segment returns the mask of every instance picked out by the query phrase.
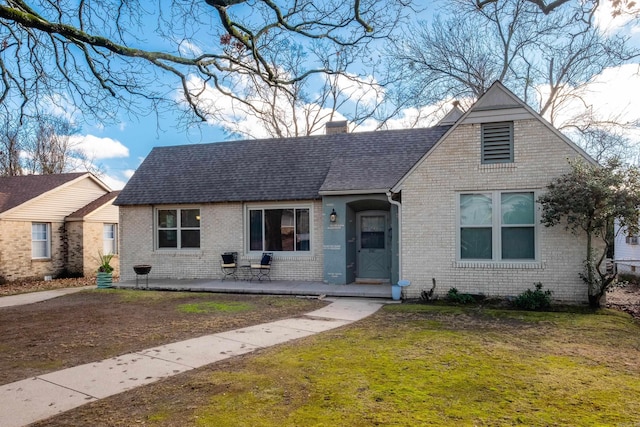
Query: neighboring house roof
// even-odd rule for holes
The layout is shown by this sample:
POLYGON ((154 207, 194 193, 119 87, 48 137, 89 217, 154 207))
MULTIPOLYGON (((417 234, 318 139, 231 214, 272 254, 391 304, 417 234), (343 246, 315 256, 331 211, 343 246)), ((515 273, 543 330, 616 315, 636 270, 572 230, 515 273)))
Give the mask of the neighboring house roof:
POLYGON ((180 204, 236 201, 265 201, 318 199, 321 192, 357 192, 386 191, 395 185, 419 159, 434 146, 451 126, 438 126, 430 128, 324 135, 303 137, 250 140, 154 148, 121 192, 114 205, 180 204))
POLYGON ((120 191, 112 191, 107 193, 74 212, 68 215, 67 219, 72 220, 76 219, 77 220, 82 219, 91 213, 102 207, 117 197, 120 193, 120 191))
POLYGON ((0 177, 0 213, 7 211, 67 183, 85 175, 90 175, 86 172, 81 172, 77 173, 52 174, 44 175, 30 175, 18 176, 0 177))

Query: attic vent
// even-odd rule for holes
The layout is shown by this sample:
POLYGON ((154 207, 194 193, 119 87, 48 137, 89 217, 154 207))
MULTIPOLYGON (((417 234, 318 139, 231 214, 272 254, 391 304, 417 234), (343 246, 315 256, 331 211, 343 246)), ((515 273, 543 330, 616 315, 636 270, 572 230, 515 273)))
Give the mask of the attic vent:
POLYGON ((346 121, 333 121, 331 122, 327 122, 325 126, 325 131, 327 135, 335 134, 348 133, 348 122, 346 121))
POLYGON ((638 236, 626 236, 626 243, 629 245, 638 245, 639 243, 639 241, 638 236))
POLYGON ((497 123, 488 123, 482 124, 482 163, 486 164, 499 163, 508 163, 513 162, 513 122, 499 122, 497 123))

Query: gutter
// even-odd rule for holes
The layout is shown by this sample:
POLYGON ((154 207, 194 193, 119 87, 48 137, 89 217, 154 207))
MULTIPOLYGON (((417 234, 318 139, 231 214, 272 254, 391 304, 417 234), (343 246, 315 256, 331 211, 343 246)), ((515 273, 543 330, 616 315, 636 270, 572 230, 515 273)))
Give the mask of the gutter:
POLYGON ((403 280, 402 267, 403 266, 402 261, 402 207, 401 203, 392 199, 393 192, 389 191, 386 191, 386 195, 389 202, 394 205, 398 207, 398 233, 397 231, 398 239, 398 271, 399 275, 398 276, 399 280, 403 280))

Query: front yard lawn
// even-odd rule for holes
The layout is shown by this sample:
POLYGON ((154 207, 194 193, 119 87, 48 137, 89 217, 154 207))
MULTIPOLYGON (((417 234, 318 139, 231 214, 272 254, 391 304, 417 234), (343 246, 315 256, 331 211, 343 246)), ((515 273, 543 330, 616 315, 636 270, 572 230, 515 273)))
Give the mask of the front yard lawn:
POLYGON ((593 313, 558 312, 544 313, 442 306, 401 304, 388 306, 372 317, 346 327, 219 363, 84 406, 37 425, 42 426, 81 425, 104 426, 366 426, 377 425, 492 426, 501 425, 554 426, 640 426, 640 325, 628 315, 610 310, 593 313))

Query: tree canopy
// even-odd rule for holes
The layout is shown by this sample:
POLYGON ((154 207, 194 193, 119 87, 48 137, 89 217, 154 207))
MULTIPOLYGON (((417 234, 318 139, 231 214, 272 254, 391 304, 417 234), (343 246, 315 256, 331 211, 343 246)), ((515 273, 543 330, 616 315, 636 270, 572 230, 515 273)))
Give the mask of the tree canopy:
POLYGON ((166 0, 155 3, 136 0, 104 0, 69 2, 54 2, 43 0, 7 0, 0 3, 0 105, 10 111, 19 110, 23 117, 54 105, 64 110, 74 107, 105 121, 123 109, 134 114, 147 114, 165 109, 185 108, 199 120, 207 119, 209 112, 196 98, 209 86, 215 87, 221 95, 234 95, 231 78, 241 75, 285 88, 311 75, 339 73, 344 70, 331 68, 331 59, 354 50, 365 49, 368 44, 388 35, 406 12, 411 2, 403 0, 380 2, 374 0, 328 1, 319 2, 311 0, 276 2, 269 0, 166 0), (294 69, 279 61, 280 53, 293 36, 300 39, 319 56, 294 69))
POLYGON ((594 15, 598 2, 546 2, 526 0, 454 0, 448 2, 435 17, 412 24, 387 50, 390 61, 388 68, 396 72, 395 98, 419 106, 455 99, 470 104, 483 94, 494 81, 499 80, 559 129, 568 133, 593 155, 600 158, 628 151, 631 144, 624 136, 630 130, 640 127, 640 118, 623 117, 620 111, 605 111, 594 107, 590 97, 595 79, 607 70, 638 62, 640 50, 625 32, 607 32, 595 25, 594 15))

